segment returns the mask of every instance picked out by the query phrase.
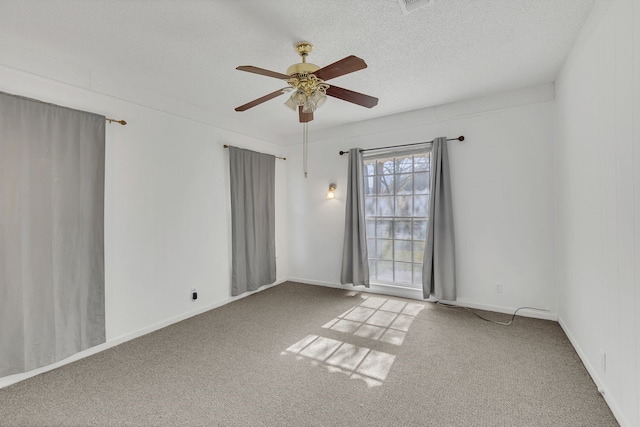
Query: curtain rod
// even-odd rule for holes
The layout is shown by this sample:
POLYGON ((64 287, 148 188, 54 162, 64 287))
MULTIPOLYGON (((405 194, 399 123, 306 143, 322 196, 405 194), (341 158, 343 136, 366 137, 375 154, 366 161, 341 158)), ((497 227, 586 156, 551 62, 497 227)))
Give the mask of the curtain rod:
POLYGON ((105 117, 105 120, 110 122, 111 123, 116 122, 114 123, 118 123, 124 126, 125 125, 128 123, 124 120, 119 120, 108 118, 105 117))
MULTIPOLYGON (((92 113, 94 112, 89 112, 68 107, 46 102, 40 100, 22 96, 8 93, 0 91, 0 94, 6 95, 11 97, 42 104, 48 105, 69 110, 92 114, 102 116, 104 117, 102 114, 92 113)), ((113 122, 118 123, 124 126, 128 123, 124 120, 118 120, 105 117, 106 121, 113 123, 113 122)))
MULTIPOLYGON (((367 149, 363 149, 359 151, 362 152, 374 150, 378 150, 392 148, 409 146, 425 144, 431 143, 434 141, 433 140, 429 141, 416 143, 404 144, 382 147, 367 149)), ((460 136, 456 138, 447 139, 447 141, 451 141, 455 140, 460 141, 464 141, 466 137, 462 136, 460 136)), ((339 155, 348 154, 348 151, 340 151, 339 155)))
MULTIPOLYGON (((286 160, 286 157, 282 157, 274 156, 275 158, 283 160, 286 160)), ((225 145, 227 144, 223 145, 223 148, 227 149, 228 147, 229 149, 229 145, 225 145)))

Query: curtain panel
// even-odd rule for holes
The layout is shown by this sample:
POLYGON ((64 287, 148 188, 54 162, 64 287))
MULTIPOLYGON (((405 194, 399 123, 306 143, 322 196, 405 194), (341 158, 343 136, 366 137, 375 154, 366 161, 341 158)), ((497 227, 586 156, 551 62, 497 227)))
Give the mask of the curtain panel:
POLYGON ((104 195, 105 117, 11 95, 0 92, 0 377, 27 371, 53 363, 105 341, 104 274, 104 195))
POLYGON ((423 266, 423 295, 426 300, 431 295, 440 300, 447 300, 452 301, 456 300, 455 255, 455 248, 452 197, 446 136, 435 139, 432 144, 431 161, 430 194, 426 241, 423 266))
POLYGON ((341 283, 369 287, 369 274, 365 215, 364 182, 364 168, 362 152, 358 147, 349 150, 349 158, 347 192, 345 215, 345 225, 342 262, 341 269, 341 283))
POLYGON ((236 296, 245 292, 256 290, 261 286, 275 282, 276 278, 275 235, 275 156, 229 146, 232 229, 232 295, 236 296))

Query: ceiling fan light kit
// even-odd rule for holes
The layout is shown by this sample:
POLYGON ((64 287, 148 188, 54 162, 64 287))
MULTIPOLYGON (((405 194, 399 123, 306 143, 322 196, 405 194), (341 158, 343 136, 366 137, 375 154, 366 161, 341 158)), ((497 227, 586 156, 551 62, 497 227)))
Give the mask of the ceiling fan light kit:
POLYGON ((313 44, 302 40, 295 47, 296 52, 301 56, 302 62, 290 66, 285 74, 280 73, 252 66, 238 66, 238 70, 267 76, 286 81, 289 86, 271 93, 234 109, 238 111, 244 111, 285 93, 293 92, 284 104, 293 110, 298 110, 299 121, 303 124, 303 157, 305 178, 307 175, 307 167, 308 123, 313 120, 313 113, 325 103, 328 95, 346 101, 369 108, 377 105, 379 99, 335 86, 326 83, 327 80, 357 71, 367 67, 365 61, 352 55, 322 68, 314 64, 306 62, 307 57, 313 49, 313 44))

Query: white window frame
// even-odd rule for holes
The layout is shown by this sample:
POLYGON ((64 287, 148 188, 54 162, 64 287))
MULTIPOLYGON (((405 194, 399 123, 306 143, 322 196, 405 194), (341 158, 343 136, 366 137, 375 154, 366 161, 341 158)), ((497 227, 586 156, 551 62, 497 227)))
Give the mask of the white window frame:
POLYGON ((431 143, 419 147, 390 149, 363 153, 364 169, 365 217, 367 233, 369 269, 371 282, 375 284, 413 289, 422 289, 422 265, 428 217, 428 211, 431 143), (407 179, 410 175, 411 191, 407 191, 407 179), (411 168, 407 169, 406 158, 411 158, 411 168), (406 235, 408 221, 411 237, 406 235), (416 157, 425 159, 421 162, 414 162, 416 157), (393 159, 393 170, 390 170, 390 159, 393 159), (393 189, 389 189, 389 182, 393 182, 393 189), (407 258, 407 246, 411 255, 407 258), (407 266, 410 273, 410 278, 407 277, 407 266), (410 204, 410 213, 405 207, 410 204))

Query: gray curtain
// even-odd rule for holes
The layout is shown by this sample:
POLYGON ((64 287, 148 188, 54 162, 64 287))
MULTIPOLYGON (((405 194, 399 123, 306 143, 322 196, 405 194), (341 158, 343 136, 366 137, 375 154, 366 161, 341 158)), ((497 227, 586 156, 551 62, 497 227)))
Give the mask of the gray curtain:
POLYGON ((105 341, 104 276, 104 185, 105 117, 0 93, 0 377, 27 371, 50 364, 105 341))
POLYGON ((341 283, 369 287, 369 275, 365 216, 364 187, 364 167, 362 153, 357 147, 349 151, 349 158, 345 223, 342 265, 341 270, 341 283))
POLYGON ((229 146, 232 228, 232 296, 257 289, 263 285, 273 283, 276 279, 275 236, 275 156, 264 154, 229 146))
POLYGON ((436 299, 454 301, 456 297, 455 262, 455 249, 452 198, 446 137, 435 138, 432 146, 431 161, 430 194, 426 245, 424 254, 423 273, 423 292, 424 298, 428 298, 432 294, 436 299))

